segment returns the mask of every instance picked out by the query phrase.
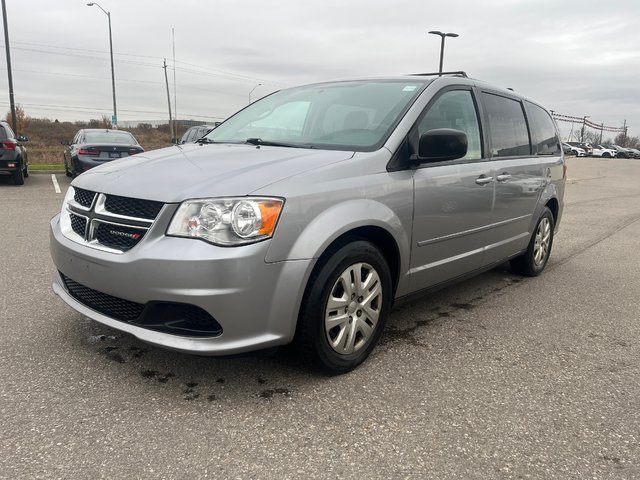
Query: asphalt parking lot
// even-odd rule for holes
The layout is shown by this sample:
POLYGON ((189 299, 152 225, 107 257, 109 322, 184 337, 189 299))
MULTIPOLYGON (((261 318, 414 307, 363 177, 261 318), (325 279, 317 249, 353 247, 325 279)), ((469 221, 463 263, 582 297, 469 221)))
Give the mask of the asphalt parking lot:
POLYGON ((0 478, 435 478, 487 479, 498 478, 640 478, 640 160, 570 158, 564 215, 547 270, 541 277, 522 279, 503 267, 394 310, 379 347, 362 367, 342 377, 325 377, 306 371, 288 354, 219 359, 188 356, 156 348, 82 317, 59 300, 50 289, 53 267, 48 250, 48 220, 59 210, 69 179, 56 174, 61 192, 57 194, 50 174, 32 175, 21 188, 0 179, 0 327, 0 478))

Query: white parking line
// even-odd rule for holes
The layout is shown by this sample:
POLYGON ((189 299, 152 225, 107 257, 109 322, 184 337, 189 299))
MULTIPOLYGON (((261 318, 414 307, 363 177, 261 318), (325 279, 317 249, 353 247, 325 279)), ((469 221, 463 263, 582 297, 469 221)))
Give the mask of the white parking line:
POLYGON ((57 180, 55 176, 55 174, 51 174, 52 181, 54 186, 55 192, 59 194, 61 191, 57 180))

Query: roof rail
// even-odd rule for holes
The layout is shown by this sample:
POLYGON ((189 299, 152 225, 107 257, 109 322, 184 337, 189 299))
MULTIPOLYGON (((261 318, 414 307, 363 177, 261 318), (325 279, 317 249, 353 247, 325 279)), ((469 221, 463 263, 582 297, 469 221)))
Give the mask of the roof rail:
POLYGON ((441 76, 446 75, 459 76, 463 77, 468 78, 466 72, 462 71, 451 71, 449 72, 438 72, 426 73, 422 73, 408 74, 411 76, 441 76))

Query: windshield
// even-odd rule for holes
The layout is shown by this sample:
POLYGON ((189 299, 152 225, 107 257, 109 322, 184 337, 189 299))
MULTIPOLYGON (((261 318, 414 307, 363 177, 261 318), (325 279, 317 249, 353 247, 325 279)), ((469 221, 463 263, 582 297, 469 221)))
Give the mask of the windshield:
POLYGON ((137 143, 131 134, 124 132, 86 132, 84 138, 84 143, 100 143, 113 144, 132 145, 137 143))
POLYGON ((274 144, 312 148, 337 149, 360 151, 372 151, 381 147, 403 115, 428 82, 423 79, 410 78, 405 80, 376 80, 327 83, 294 88, 277 92, 252 104, 229 119, 208 134, 206 139, 219 143, 235 143, 274 144))

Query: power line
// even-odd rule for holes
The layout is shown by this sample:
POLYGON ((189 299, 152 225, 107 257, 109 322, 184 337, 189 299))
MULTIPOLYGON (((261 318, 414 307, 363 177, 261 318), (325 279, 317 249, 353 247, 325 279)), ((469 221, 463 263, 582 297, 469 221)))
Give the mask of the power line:
MULTIPOLYGON (((111 107, 88 107, 68 105, 37 104, 33 103, 21 103, 20 106, 33 107, 37 107, 42 110, 66 112, 69 111, 79 111, 77 110, 92 112, 109 112, 111 107)), ((162 111, 140 110, 121 110, 121 112, 132 113, 138 113, 158 115, 163 115, 166 113, 162 111)), ((225 119, 226 117, 221 116, 209 115, 185 114, 187 116, 196 118, 225 119)), ((0 101, 0 105, 8 105, 8 102, 0 101)))
MULTIPOLYGON (((40 75, 47 75, 83 78, 99 80, 108 80, 110 77, 105 77, 82 74, 76 74, 60 72, 51 72, 36 70, 11 69, 13 72, 30 73, 40 75)), ((211 93, 221 94, 226 96, 245 97, 244 93, 229 92, 225 91, 199 87, 188 83, 182 83, 177 87, 181 90, 194 90, 211 93)), ((118 81, 128 83, 137 83, 155 85, 164 85, 164 82, 156 81, 132 79, 120 78, 119 76, 118 81)), ((0 67, 0 71, 6 71, 6 68, 0 67)))
MULTIPOLYGON (((175 67, 176 70, 191 73, 197 73, 203 75, 208 74, 211 76, 216 76, 249 82, 259 81, 266 85, 278 87, 288 86, 284 83, 235 73, 182 61, 175 60, 175 63, 185 65, 199 69, 200 71, 175 67)), ((75 53, 59 52, 34 48, 13 46, 12 49, 37 53, 44 53, 54 55, 58 55, 100 61, 108 61, 108 59, 99 58, 94 55, 87 55, 75 53)), ((114 52, 114 56, 123 56, 152 59, 158 61, 158 63, 143 62, 123 59, 118 59, 117 62, 127 64, 157 68, 161 68, 162 57, 143 55, 120 53, 114 52)), ((30 42, 13 42, 13 44, 26 45, 40 47, 44 47, 50 49, 68 50, 74 52, 99 53, 109 55, 107 51, 99 50, 48 45, 30 42)))

